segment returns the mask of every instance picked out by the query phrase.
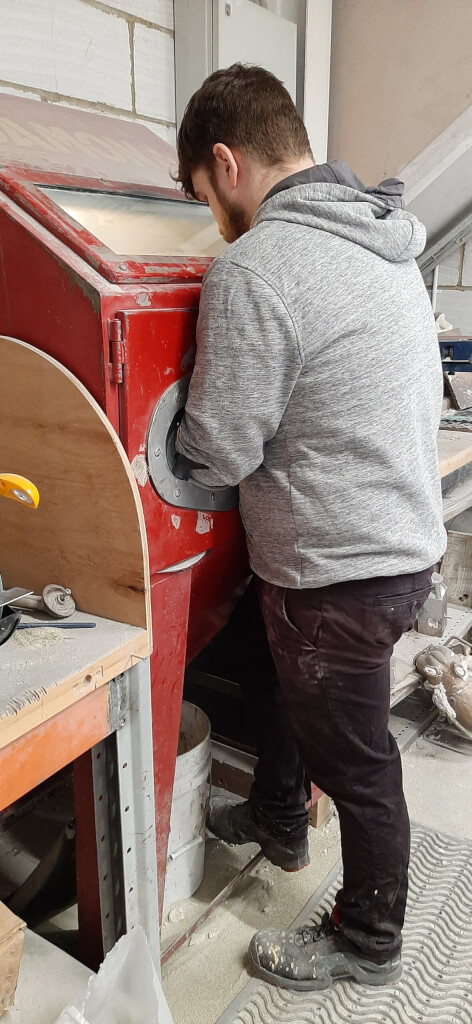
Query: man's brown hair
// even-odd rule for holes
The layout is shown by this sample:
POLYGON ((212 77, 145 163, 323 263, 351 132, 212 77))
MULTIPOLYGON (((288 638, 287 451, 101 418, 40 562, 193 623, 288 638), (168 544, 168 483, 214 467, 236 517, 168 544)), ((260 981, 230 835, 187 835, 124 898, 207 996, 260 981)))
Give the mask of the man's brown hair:
POLYGON ((180 181, 187 196, 195 198, 191 177, 192 171, 202 166, 211 173, 213 165, 213 146, 219 142, 253 156, 268 166, 284 164, 311 154, 307 132, 288 92, 279 79, 263 68, 236 63, 209 76, 189 101, 179 130, 177 146, 179 165, 176 181, 180 181))

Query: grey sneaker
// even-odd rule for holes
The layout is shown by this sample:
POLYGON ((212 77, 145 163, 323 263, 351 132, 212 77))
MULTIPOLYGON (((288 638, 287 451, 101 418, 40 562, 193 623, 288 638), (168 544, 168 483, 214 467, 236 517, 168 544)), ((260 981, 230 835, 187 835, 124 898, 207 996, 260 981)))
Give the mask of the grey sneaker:
POLYGON ((309 864, 308 835, 299 840, 288 837, 283 839, 276 838, 259 826, 254 819, 251 806, 248 802, 238 803, 223 797, 216 797, 211 801, 207 819, 207 827, 216 837, 232 845, 242 845, 248 843, 258 843, 263 853, 270 862, 288 872, 298 871, 309 864))
POLYGON ((299 991, 321 990, 329 988, 335 980, 351 978, 366 985, 377 986, 394 983, 401 978, 402 968, 400 955, 380 965, 363 958, 355 953, 343 939, 341 932, 335 927, 329 914, 325 914, 318 927, 309 926, 289 931, 265 930, 257 932, 250 943, 250 955, 256 974, 279 987, 299 991))

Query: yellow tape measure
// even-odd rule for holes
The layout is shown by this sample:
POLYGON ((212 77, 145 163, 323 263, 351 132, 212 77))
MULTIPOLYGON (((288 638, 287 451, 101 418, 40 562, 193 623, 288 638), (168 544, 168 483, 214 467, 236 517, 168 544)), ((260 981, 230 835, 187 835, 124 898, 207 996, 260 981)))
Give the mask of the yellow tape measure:
POLYGON ((30 508, 37 508, 40 498, 38 488, 29 480, 21 475, 6 473, 0 474, 0 496, 12 499, 30 508))

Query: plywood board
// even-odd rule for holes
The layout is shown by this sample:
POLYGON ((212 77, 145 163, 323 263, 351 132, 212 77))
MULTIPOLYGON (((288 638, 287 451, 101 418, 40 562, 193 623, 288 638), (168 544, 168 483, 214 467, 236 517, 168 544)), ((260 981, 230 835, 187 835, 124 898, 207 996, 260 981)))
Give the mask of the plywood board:
MULTIPOLYGON (((119 675, 150 654, 148 633, 140 628, 83 613, 76 612, 67 622, 94 622, 94 629, 66 629, 55 628, 19 630, 0 647, 0 749, 27 733, 119 675)), ((37 622, 40 616, 23 614, 22 622, 37 622)))
POLYGON ((440 430, 438 436, 438 449, 440 465, 441 477, 445 477, 468 463, 472 461, 472 436, 469 432, 461 431, 457 431, 440 430))
POLYGON ((35 511, 10 500, 0 500, 0 569, 5 587, 22 586, 40 593, 47 583, 58 583, 71 589, 79 610, 150 630, 150 592, 146 532, 139 493, 124 450, 108 419, 80 382, 55 360, 18 340, 0 337, 0 377, 3 386, 0 406, 1 472, 15 472, 30 478, 40 490, 40 505, 35 511))

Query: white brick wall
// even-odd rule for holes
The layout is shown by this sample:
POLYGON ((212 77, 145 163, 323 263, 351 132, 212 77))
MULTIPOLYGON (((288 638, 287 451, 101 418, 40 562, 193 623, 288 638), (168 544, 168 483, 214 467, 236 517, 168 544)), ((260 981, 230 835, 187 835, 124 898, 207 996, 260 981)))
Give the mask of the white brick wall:
POLYGON ((141 120, 146 124, 148 128, 169 144, 176 148, 176 125, 168 126, 155 122, 141 120))
POLYGON ((173 23, 173 0, 80 0, 0 0, 0 91, 33 96, 44 100, 116 115, 145 123, 157 134, 175 144, 175 103, 173 23))
POLYGON ((157 29, 152 29, 136 23, 134 30, 134 63, 136 106, 136 113, 175 122, 174 56, 173 38, 157 29))
POLYGON ((107 6, 149 22, 154 24, 173 29, 174 25, 173 0, 105 0, 107 6))
POLYGON ((24 98, 40 100, 40 97, 37 93, 31 92, 26 89, 20 89, 17 87, 12 86, 8 86, 0 84, 0 93, 10 95, 20 96, 24 98))
POLYGON ((126 21, 76 0, 49 0, 48 4, 35 0, 1 0, 0 60, 1 76, 8 81, 125 109, 131 109, 131 67, 128 26, 126 21))
POLYGON ((461 255, 461 247, 457 245, 454 249, 440 265, 439 269, 438 278, 439 286, 457 286, 459 282, 461 255))

